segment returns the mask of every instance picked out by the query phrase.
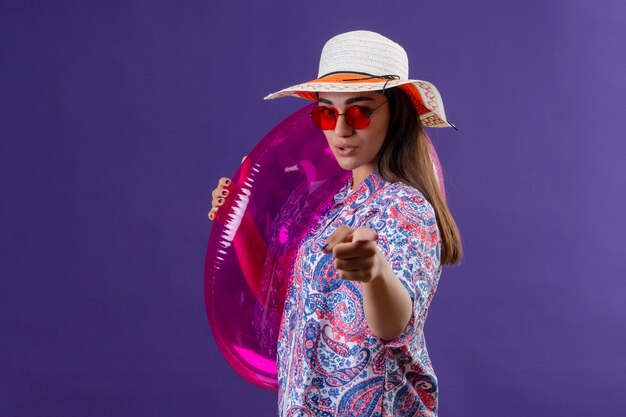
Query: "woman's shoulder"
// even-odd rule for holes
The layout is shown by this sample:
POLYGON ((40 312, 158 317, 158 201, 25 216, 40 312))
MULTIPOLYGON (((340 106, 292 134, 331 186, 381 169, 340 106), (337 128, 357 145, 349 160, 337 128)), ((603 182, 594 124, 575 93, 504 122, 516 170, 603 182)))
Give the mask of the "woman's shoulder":
POLYGON ((385 207, 394 208, 400 212, 405 212, 408 214, 415 214, 420 213, 427 216, 431 215, 435 215, 434 209, 430 203, 425 197, 421 191, 405 183, 400 181, 389 183, 379 191, 377 198, 378 203, 385 207))
POLYGON ((407 184, 401 182, 387 183, 380 191, 370 209, 368 220, 371 228, 377 231, 379 235, 394 236, 394 239, 403 239, 399 236, 412 239, 417 236, 419 241, 431 248, 439 242, 438 228, 435 210, 421 191, 407 184))

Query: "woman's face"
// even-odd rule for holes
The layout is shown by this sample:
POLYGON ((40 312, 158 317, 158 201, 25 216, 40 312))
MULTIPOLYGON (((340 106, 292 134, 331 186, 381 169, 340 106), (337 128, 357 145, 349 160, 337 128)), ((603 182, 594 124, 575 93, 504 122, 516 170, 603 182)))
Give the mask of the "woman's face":
POLYGON ((351 127, 346 121, 345 116, 339 116, 333 130, 323 130, 329 145, 341 168, 364 173, 363 178, 367 176, 376 166, 376 157, 385 139, 389 121, 389 103, 383 104, 388 98, 377 92, 341 92, 325 93, 320 92, 318 98, 319 106, 335 107, 339 114, 343 114, 349 106, 356 105, 367 107, 371 110, 376 109, 370 116, 370 123, 366 128, 357 130, 351 127))

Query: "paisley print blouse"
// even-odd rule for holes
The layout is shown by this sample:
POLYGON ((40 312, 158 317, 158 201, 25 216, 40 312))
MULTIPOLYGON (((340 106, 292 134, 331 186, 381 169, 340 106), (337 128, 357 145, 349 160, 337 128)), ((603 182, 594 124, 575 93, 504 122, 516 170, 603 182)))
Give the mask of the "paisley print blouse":
POLYGON ((400 182, 388 183, 375 171, 353 190, 349 190, 351 181, 346 182, 336 195, 319 222, 309 229, 298 252, 288 287, 278 344, 279 413, 281 417, 340 416, 344 417, 421 416, 436 416, 438 395, 436 378, 426 347, 423 330, 430 302, 436 289, 441 271, 440 261, 441 243, 434 210, 421 192, 400 182), (324 254, 321 250, 330 234, 340 225, 372 228, 379 234, 377 245, 410 295, 413 303, 412 316, 404 332, 393 340, 381 340, 370 331, 365 318, 361 282, 342 280, 333 265, 332 254, 324 254))

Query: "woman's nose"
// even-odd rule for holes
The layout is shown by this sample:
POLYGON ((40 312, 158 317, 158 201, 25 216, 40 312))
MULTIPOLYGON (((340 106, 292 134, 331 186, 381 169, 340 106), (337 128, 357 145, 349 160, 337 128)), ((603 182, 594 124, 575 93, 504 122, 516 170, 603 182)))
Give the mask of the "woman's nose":
POLYGON ((334 131, 334 133, 338 136, 345 137, 350 136, 353 134, 354 130, 346 121, 345 115, 342 114, 337 117, 336 125, 334 131))

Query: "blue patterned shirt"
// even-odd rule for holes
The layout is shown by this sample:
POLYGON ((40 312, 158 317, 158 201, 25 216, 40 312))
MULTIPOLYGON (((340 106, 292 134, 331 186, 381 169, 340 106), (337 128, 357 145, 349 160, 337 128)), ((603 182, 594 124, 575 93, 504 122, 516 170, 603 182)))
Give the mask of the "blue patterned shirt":
POLYGON ((440 259, 441 243, 434 210, 421 192, 401 182, 391 183, 383 180, 376 170, 354 189, 350 191, 351 180, 347 181, 335 196, 325 215, 307 231, 294 263, 287 292, 278 345, 279 412, 281 417, 340 416, 344 417, 437 416, 437 380, 427 351, 423 331, 428 309, 441 273, 440 259), (332 253, 326 254, 321 250, 330 234, 341 225, 352 227, 368 227, 378 232, 377 245, 412 298, 412 315, 404 333, 392 340, 381 340, 370 331, 365 318, 361 282, 342 280, 333 264, 332 253))

